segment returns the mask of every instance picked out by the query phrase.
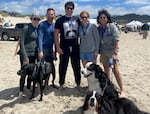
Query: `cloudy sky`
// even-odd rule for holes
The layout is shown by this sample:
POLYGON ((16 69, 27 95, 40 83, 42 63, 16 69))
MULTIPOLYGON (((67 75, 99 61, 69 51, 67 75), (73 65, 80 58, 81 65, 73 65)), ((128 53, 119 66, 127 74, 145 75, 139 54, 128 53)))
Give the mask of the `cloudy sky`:
MULTIPOLYGON (((142 15, 145 14, 150 15, 150 0, 72 0, 75 4, 74 16, 80 13, 81 11, 85 10, 89 12, 91 16, 92 17, 96 17, 98 10, 103 9, 103 8, 108 10, 112 15, 122 15, 130 13, 134 13, 142 15)), ((42 15, 45 15, 46 11, 46 9, 50 7, 55 9, 56 10, 56 14, 64 14, 64 5, 67 0, 0 0, 0 10, 3 10, 11 12, 13 11, 18 12, 22 14, 30 14, 34 12, 38 12, 42 15)))

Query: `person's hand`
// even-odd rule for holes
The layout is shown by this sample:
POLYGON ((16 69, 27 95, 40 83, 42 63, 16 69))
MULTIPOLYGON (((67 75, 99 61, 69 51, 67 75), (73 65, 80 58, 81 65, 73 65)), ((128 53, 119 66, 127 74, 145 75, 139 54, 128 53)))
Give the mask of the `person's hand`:
POLYGON ((57 52, 61 55, 64 54, 63 50, 61 48, 57 48, 57 52))
POLYGON ((42 59, 43 57, 43 51, 40 51, 38 54, 39 59, 42 59))
POLYGON ((117 54, 113 54, 112 58, 115 60, 117 60, 117 54))
POLYGON ((94 61, 92 62, 97 63, 97 60, 98 52, 94 52, 94 61))
POLYGON ((99 52, 94 52, 94 59, 97 59, 98 53, 99 52))
POLYGON ((24 64, 28 64, 29 63, 29 59, 27 59, 27 60, 22 63, 24 64))

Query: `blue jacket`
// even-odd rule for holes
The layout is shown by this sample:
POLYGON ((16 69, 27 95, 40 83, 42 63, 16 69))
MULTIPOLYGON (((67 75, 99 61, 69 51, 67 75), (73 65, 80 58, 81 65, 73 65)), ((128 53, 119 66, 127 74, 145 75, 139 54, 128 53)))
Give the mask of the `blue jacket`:
POLYGON ((54 24, 52 23, 53 24, 48 23, 47 19, 46 21, 44 21, 39 24, 38 31, 38 45, 39 51, 43 51, 43 49, 52 49, 53 48, 54 40, 54 24))

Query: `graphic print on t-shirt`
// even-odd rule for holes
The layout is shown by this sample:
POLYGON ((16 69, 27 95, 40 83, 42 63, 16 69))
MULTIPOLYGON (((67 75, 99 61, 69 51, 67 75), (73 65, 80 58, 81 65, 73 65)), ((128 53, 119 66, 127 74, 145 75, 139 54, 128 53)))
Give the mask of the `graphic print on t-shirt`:
POLYGON ((70 19, 69 21, 63 23, 64 33, 65 31, 64 36, 65 34, 65 39, 72 39, 77 38, 77 36, 78 32, 77 34, 78 27, 78 23, 74 20, 70 19))

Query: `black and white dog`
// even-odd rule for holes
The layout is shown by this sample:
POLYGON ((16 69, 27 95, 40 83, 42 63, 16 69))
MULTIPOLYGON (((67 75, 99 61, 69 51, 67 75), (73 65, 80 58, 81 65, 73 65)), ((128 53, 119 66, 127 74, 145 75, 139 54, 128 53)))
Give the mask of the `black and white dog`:
POLYGON ((46 85, 45 85, 47 80, 52 72, 53 79, 52 80, 52 86, 55 87, 54 81, 55 79, 55 72, 54 65, 53 65, 49 62, 44 62, 46 63, 41 62, 37 62, 36 64, 31 63, 24 65, 23 66, 21 70, 21 74, 24 75, 31 75, 31 76, 33 83, 33 87, 32 94, 30 99, 34 98, 35 88, 36 82, 38 82, 40 86, 40 97, 39 101, 42 101, 43 93, 43 89, 44 89, 46 85))
POLYGON ((88 93, 86 97, 82 108, 83 110, 83 114, 149 114, 149 113, 141 111, 135 104, 134 102, 127 98, 117 98, 110 100, 105 100, 99 93, 95 91, 92 91, 88 93))
POLYGON ((83 111, 82 110, 83 114, 98 114, 100 111, 100 105, 99 100, 100 94, 98 92, 94 91, 89 91, 89 92, 86 96, 84 103, 82 107, 83 111))
POLYGON ((106 74, 105 72, 104 74, 104 72, 100 66, 92 62, 88 62, 85 66, 85 68, 80 72, 85 76, 83 77, 87 78, 88 83, 88 87, 89 91, 94 91, 94 90, 104 97, 106 98, 104 99, 108 99, 108 100, 113 98, 117 98, 119 97, 119 93, 113 84, 108 78, 106 74))

